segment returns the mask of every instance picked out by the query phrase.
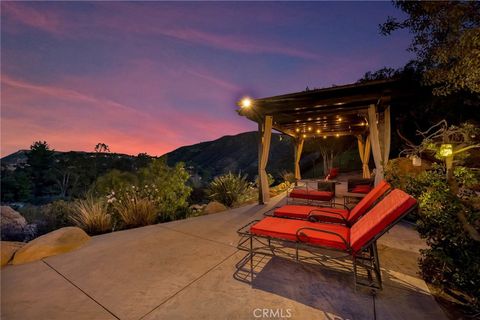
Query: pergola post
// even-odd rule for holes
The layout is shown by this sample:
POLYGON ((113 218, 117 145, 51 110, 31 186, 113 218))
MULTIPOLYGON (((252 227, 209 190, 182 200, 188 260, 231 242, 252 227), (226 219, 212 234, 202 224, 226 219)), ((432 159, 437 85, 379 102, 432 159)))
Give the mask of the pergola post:
POLYGON ((360 157, 362 164, 363 178, 370 178, 370 172, 368 164, 369 162, 370 155, 371 149, 370 137, 371 136, 367 135, 364 143, 363 136, 361 135, 357 135, 358 148, 359 150, 360 157))
POLYGON ((384 177, 384 166, 388 161, 390 149, 390 137, 391 133, 390 124, 390 108, 389 106, 385 108, 383 120, 378 118, 381 118, 377 115, 376 106, 372 104, 368 109, 368 117, 370 133, 371 145, 376 168, 375 181, 376 186, 384 177))
POLYGON ((295 180, 297 181, 301 179, 300 164, 301 155, 303 150, 304 140, 303 138, 297 138, 299 139, 295 139, 294 148, 294 170, 295 180))
POLYGON ((271 135, 273 120, 273 116, 265 116, 263 123, 259 121, 259 152, 258 156, 259 160, 258 172, 259 186, 258 184, 259 192, 259 204, 266 204, 269 200, 269 188, 268 177, 266 171, 266 167, 268 162, 270 146, 271 139, 271 135))

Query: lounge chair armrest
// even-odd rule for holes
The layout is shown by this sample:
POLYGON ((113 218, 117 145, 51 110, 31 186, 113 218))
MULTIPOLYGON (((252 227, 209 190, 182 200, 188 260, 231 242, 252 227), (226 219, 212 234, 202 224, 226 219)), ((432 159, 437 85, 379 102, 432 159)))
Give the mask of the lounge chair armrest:
POLYGON ((309 227, 305 227, 298 229, 296 232, 296 236, 298 241, 302 242, 300 235, 301 235, 303 230, 308 230, 316 232, 329 234, 334 235, 341 239, 345 245, 345 248, 346 246, 347 250, 350 250, 350 246, 344 237, 343 237, 339 234, 331 231, 320 229, 309 227))
POLYGON ((346 223, 347 221, 341 214, 337 212, 327 210, 330 208, 326 208, 324 209, 317 209, 311 210, 308 214, 308 218, 309 218, 314 215, 314 214, 318 212, 319 213, 324 213, 333 214, 338 216, 346 223))

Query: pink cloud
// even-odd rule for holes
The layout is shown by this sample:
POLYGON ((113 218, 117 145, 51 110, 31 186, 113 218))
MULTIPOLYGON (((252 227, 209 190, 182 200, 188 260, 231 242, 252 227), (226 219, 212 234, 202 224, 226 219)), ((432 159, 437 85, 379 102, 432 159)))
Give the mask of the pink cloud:
POLYGON ((243 132, 249 127, 247 122, 232 122, 220 121, 217 117, 197 111, 183 112, 170 106, 162 107, 159 114, 138 111, 136 106, 126 105, 59 86, 41 85, 20 80, 4 75, 2 79, 2 156, 15 151, 20 147, 25 149, 35 140, 47 140, 56 150, 91 150, 98 141, 108 143, 113 151, 134 154, 145 152, 154 155, 160 155, 181 146, 217 138, 222 135, 243 132))
POLYGON ((4 1, 1 5, 3 12, 9 17, 24 25, 45 31, 55 35, 58 35, 62 33, 61 27, 63 27, 63 21, 59 17, 54 11, 42 11, 35 9, 23 4, 4 1))
MULTIPOLYGON (((74 20, 66 19, 56 7, 48 7, 48 11, 21 4, 3 2, 2 6, 7 16, 20 23, 52 34, 73 37, 100 37, 104 39, 110 38, 104 33, 91 31, 100 28, 109 28, 118 32, 123 36, 127 33, 149 35, 160 35, 188 42, 197 45, 199 44, 208 47, 240 53, 255 54, 276 54, 310 60, 318 60, 322 58, 319 54, 298 48, 294 48, 291 43, 279 43, 269 39, 255 38, 250 35, 246 37, 231 33, 220 34, 203 30, 200 26, 195 28, 189 27, 182 28, 172 27, 178 22, 177 17, 181 16, 183 20, 190 21, 194 19, 199 25, 202 21, 197 14, 181 12, 170 10, 170 16, 166 19, 168 23, 162 22, 165 13, 160 10, 158 18, 150 12, 132 5, 107 7, 100 5, 103 9, 111 11, 113 7, 118 14, 106 14, 102 12, 87 17, 81 15, 74 20), (131 18, 126 21, 126 17, 131 18)), ((271 23, 273 17, 266 15, 263 19, 271 23)))
POLYGON ((160 29, 155 30, 161 34, 197 44, 243 53, 258 54, 267 53, 274 54, 278 54, 306 59, 318 60, 322 57, 317 54, 302 50, 291 48, 290 45, 284 44, 284 45, 266 41, 253 41, 230 35, 220 35, 192 29, 172 29, 170 30, 160 29))

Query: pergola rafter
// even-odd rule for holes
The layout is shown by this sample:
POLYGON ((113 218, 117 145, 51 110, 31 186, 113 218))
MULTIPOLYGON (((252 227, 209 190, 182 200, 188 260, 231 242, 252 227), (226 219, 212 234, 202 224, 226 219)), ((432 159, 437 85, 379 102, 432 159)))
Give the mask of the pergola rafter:
POLYGON ((268 159, 270 140, 270 130, 274 129, 295 139, 295 155, 294 172, 297 179, 301 178, 299 163, 305 139, 333 136, 351 135, 357 137, 359 150, 361 156, 364 177, 369 177, 368 159, 370 158, 370 149, 373 153, 376 169, 376 182, 383 178, 383 167, 388 159, 390 148, 390 105, 392 100, 406 95, 405 85, 399 81, 387 80, 358 83, 322 89, 312 90, 264 98, 239 101, 239 114, 259 124, 259 173, 260 181, 259 202, 264 203, 268 201, 268 181, 265 169, 268 159))

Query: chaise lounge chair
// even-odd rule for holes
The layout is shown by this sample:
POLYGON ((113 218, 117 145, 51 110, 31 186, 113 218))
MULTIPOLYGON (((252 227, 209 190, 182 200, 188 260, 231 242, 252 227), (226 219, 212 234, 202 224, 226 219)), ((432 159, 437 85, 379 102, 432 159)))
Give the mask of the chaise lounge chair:
POLYGON ((317 190, 306 187, 293 187, 287 191, 287 203, 293 202, 295 200, 302 200, 308 203, 317 202, 327 202, 331 203, 335 195, 334 191, 317 190))
POLYGON ((320 260, 328 258, 318 250, 323 249, 343 252, 352 260, 354 284, 366 286, 373 290, 382 289, 382 282, 376 240, 391 228, 403 217, 417 207, 417 201, 409 195, 398 189, 394 189, 381 200, 355 223, 352 227, 337 224, 317 223, 304 220, 285 219, 276 217, 267 217, 261 220, 254 220, 237 231, 241 238, 238 244, 238 249, 249 252, 246 258, 250 260, 251 279, 253 283, 253 259, 256 254, 272 256, 278 255, 283 256, 287 249, 295 250, 295 254, 287 254, 286 257, 293 257, 297 261, 307 261, 307 257, 300 259, 299 254, 300 249, 309 254, 314 255, 320 260), (360 266, 367 272, 367 280, 360 280, 358 270, 360 266))
POLYGON ((392 188, 384 179, 379 184, 366 195, 355 207, 350 210, 342 204, 332 203, 337 206, 341 206, 343 208, 325 207, 302 205, 283 205, 285 206, 275 208, 265 213, 266 216, 272 216, 286 218, 308 220, 315 222, 324 222, 344 224, 350 226, 352 225, 364 214, 383 196, 392 188))

